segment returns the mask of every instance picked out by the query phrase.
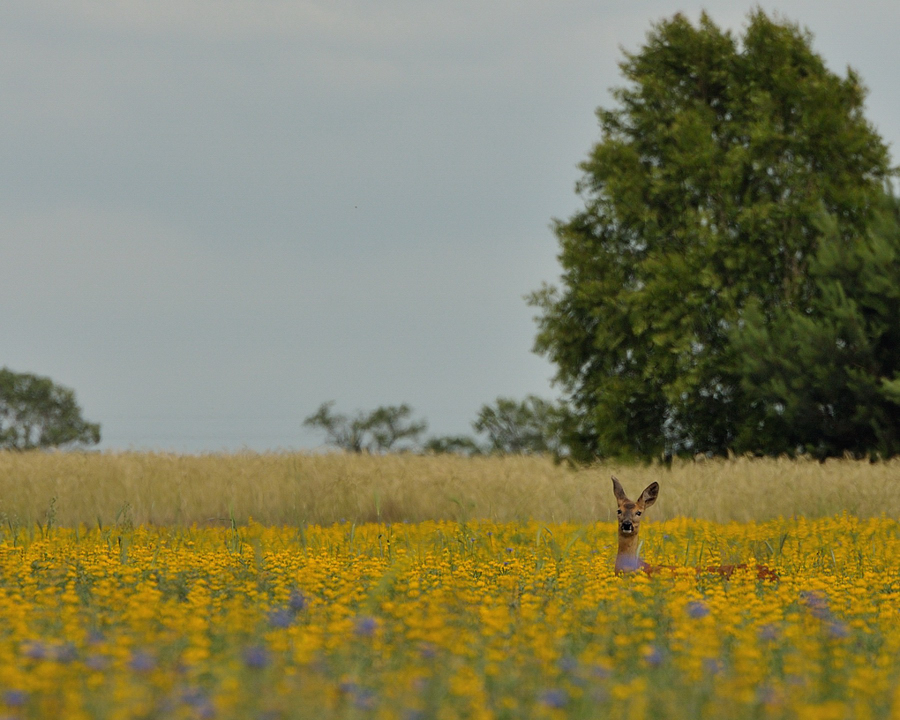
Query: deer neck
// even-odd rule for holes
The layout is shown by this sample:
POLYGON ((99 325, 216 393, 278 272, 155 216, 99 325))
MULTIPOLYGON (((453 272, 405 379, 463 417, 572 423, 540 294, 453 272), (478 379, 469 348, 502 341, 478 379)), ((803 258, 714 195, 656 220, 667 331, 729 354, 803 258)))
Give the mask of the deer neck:
POLYGON ((618 535, 618 550, 615 568, 617 572, 626 572, 635 570, 640 568, 642 564, 638 557, 638 535, 636 533, 632 535, 618 535))

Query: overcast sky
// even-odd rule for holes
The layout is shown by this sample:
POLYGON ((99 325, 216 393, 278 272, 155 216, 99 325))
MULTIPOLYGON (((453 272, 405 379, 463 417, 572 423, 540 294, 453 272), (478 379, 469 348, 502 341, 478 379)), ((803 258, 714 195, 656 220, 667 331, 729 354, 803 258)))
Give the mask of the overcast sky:
MULTIPOLYGON (((0 366, 46 376, 75 389, 86 418, 101 423, 104 449, 155 449, 188 452, 314 448, 323 439, 300 425, 326 399, 347 413, 407 401, 435 434, 466 434, 480 406, 500 396, 554 395, 551 364, 530 352, 536 328, 523 295, 558 277, 556 241, 548 225, 578 209, 577 166, 599 136, 594 109, 612 104, 607 89, 620 84, 621 49, 638 50, 653 22, 683 10, 695 22, 704 6, 718 25, 741 31, 750 3, 581 0, 3 0, 0 14, 0 366)), ((815 48, 837 73, 852 65, 870 88, 866 114, 893 148, 900 139, 900 90, 898 86, 900 2, 762 2, 813 31, 815 48)))

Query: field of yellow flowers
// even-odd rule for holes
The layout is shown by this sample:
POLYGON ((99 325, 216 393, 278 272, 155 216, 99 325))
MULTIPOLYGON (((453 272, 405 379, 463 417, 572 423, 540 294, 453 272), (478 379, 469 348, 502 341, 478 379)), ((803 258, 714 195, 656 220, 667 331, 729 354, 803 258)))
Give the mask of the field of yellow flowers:
POLYGON ((174 528, 143 526, 57 528, 47 524, 4 527, 0 539, 0 718, 220 718, 263 719, 394 718, 398 720, 472 718, 900 718, 900 528, 894 520, 845 517, 722 524, 678 518, 645 526, 643 556, 653 562, 687 567, 663 575, 614 576, 614 524, 438 522, 290 527, 243 526, 174 528), (762 562, 778 570, 779 582, 763 582, 739 572, 730 578, 694 573, 691 566, 733 562, 762 562))

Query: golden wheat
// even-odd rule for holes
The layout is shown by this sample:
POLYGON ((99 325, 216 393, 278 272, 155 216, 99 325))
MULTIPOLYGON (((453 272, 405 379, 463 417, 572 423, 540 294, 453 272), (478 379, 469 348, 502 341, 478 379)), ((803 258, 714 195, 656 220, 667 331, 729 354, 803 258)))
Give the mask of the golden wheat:
POLYGON ((9 523, 48 522, 61 526, 130 523, 172 525, 245 523, 250 517, 265 524, 308 524, 486 519, 498 522, 530 520, 583 523, 612 519, 616 508, 608 476, 618 474, 627 489, 637 491, 656 479, 662 487, 653 520, 692 517, 718 522, 764 520, 781 516, 823 517, 845 512, 861 518, 900 514, 900 461, 871 463, 846 460, 826 462, 740 459, 699 462, 675 462, 672 467, 604 464, 576 470, 536 457, 375 456, 334 454, 268 453, 217 454, 196 456, 155 453, 0 453, 0 517, 9 523))

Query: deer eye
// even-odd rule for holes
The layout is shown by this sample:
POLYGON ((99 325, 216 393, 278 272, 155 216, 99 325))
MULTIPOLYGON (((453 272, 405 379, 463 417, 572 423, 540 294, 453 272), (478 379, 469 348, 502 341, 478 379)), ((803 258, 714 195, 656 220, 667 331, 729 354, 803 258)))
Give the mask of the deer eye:
POLYGON ((642 512, 640 511, 636 511, 636 516, 641 516, 642 512))
POLYGON ((619 509, 617 510, 617 514, 621 515, 623 510, 619 509))

